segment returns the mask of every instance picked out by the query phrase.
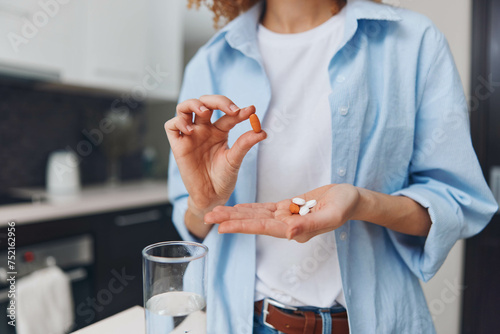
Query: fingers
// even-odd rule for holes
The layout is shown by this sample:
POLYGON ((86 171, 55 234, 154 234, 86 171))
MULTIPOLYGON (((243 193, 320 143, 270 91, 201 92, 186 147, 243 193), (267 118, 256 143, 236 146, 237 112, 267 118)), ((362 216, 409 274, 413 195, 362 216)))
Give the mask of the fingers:
POLYGON ((199 98, 199 101, 205 105, 208 108, 212 110, 216 110, 216 109, 220 110, 228 115, 235 115, 241 109, 233 103, 230 99, 222 95, 204 95, 199 98))
POLYGON ((189 122, 182 118, 178 117, 174 117, 165 123, 165 130, 167 134, 169 141, 172 143, 174 139, 176 139, 182 135, 182 134, 191 135, 193 131, 193 127, 192 126, 189 122))
POLYGON ((272 218, 272 214, 267 210, 252 210, 248 211, 233 211, 235 212, 228 211, 210 212, 205 215, 205 222, 208 224, 219 224, 228 221, 240 220, 263 219, 268 219, 272 218))
POLYGON ((221 95, 205 95, 197 99, 190 99, 178 104, 176 110, 178 117, 184 120, 184 124, 210 124, 213 110, 217 109, 220 110, 226 114, 213 125, 222 131, 227 132, 237 124, 247 119, 253 113, 255 113, 255 107, 253 106, 242 109, 235 105, 233 101, 226 97, 221 95), (193 113, 194 115, 194 122, 193 119, 193 113))
POLYGON ((234 208, 261 208, 266 209, 271 211, 275 211, 277 208, 277 204, 273 202, 268 202, 266 203, 244 203, 235 205, 234 208))
POLYGON ((284 222, 274 218, 274 211, 276 208, 276 203, 254 203, 250 204, 237 205, 236 207, 221 206, 217 207, 211 212, 205 215, 205 222, 208 224, 219 224, 219 233, 233 233, 254 234, 267 235, 282 238, 286 236, 287 225, 284 222))
POLYGON ((239 137, 233 145, 227 152, 227 159, 229 164, 234 167, 239 168, 246 154, 254 145, 263 140, 267 138, 267 134, 264 130, 257 134, 252 130, 245 133, 239 137))
POLYGON ((281 238, 286 238, 286 233, 287 225, 279 220, 271 219, 245 219, 243 220, 232 220, 225 222, 220 225, 218 229, 219 233, 236 233, 251 234, 266 235, 281 238))
POLYGON ((234 220, 253 219, 267 219, 273 217, 273 211, 267 209, 262 206, 253 208, 247 207, 239 207, 219 206, 215 208, 214 207, 213 211, 206 214, 204 219, 206 224, 218 224, 222 223, 226 221, 234 220))
POLYGON ((177 116, 185 120, 187 124, 191 124, 193 121, 193 112, 195 115, 194 124, 209 124, 213 110, 218 109, 229 115, 237 115, 240 108, 233 103, 229 98, 221 95, 205 95, 197 99, 190 99, 178 104, 176 109, 177 113, 177 116))
POLYGON ((231 130, 235 125, 243 121, 248 119, 251 114, 255 113, 255 107, 253 105, 242 109, 237 113, 231 114, 227 114, 218 119, 214 124, 219 130, 227 132, 231 130))
POLYGON ((177 116, 182 119, 188 124, 193 123, 193 112, 195 115, 195 123, 197 124, 210 123, 210 119, 213 112, 203 104, 204 103, 197 99, 190 99, 178 104, 176 108, 177 116))
POLYGON ((177 111, 177 117, 175 117, 166 122, 164 127, 170 142, 178 138, 184 134, 187 135, 191 135, 193 131, 193 113, 195 113, 198 124, 206 122, 210 122, 210 119, 212 112, 207 108, 198 100, 194 99, 190 99, 178 104, 176 109, 177 111))

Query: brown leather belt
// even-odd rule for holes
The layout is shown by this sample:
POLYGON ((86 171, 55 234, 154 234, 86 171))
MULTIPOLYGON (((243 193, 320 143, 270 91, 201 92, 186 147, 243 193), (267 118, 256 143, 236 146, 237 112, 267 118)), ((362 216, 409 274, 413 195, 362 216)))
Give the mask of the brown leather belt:
MULTIPOLYGON (((281 332, 288 334, 322 334, 322 319, 320 315, 311 311, 305 311, 297 310, 292 313, 286 312, 270 303, 266 301, 264 310, 263 309, 264 300, 255 302, 255 312, 258 317, 264 312, 264 323, 281 332)), ((347 312, 331 313, 332 321, 332 334, 349 334, 349 330, 347 312)))

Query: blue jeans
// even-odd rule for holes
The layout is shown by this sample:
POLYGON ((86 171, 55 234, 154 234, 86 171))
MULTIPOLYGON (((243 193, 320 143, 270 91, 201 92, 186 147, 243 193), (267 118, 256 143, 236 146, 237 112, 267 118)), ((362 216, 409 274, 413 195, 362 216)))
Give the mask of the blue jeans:
MULTIPOLYGON (((329 308, 329 312, 324 312, 325 308, 320 308, 305 306, 307 307, 296 307, 301 311, 312 311, 316 313, 321 315, 323 319, 323 324, 326 324, 323 329, 323 334, 331 334, 331 313, 339 313, 347 311, 341 305, 329 308)), ((263 319, 263 311, 260 316, 254 315, 253 334, 286 334, 270 327, 264 324, 263 319)), ((292 313, 294 311, 282 310, 284 312, 292 313)))

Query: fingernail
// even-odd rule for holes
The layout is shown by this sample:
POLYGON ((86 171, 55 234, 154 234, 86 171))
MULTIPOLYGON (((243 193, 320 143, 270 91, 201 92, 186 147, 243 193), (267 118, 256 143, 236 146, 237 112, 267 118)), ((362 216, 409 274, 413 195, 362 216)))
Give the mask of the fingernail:
POLYGON ((191 125, 187 125, 186 127, 189 132, 193 131, 193 129, 191 125))
POLYGON ((204 106, 202 106, 198 109, 202 112, 209 110, 209 109, 204 106))
POLYGON ((231 106, 230 104, 230 109, 234 112, 236 112, 240 110, 240 108, 234 104, 232 104, 231 106))

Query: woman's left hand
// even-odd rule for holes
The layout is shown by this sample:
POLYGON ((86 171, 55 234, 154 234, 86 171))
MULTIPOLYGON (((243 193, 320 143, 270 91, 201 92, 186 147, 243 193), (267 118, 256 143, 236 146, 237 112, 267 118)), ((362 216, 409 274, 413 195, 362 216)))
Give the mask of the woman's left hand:
POLYGON ((262 203, 240 204, 233 207, 225 206, 218 206, 205 215, 205 224, 219 224, 219 233, 238 233, 268 235, 273 237, 293 239, 299 242, 305 242, 317 235, 337 229, 355 215, 360 198, 359 190, 354 186, 349 184, 336 184, 321 187, 299 196, 307 201, 314 199, 318 202, 307 215, 301 216, 297 214, 291 214, 289 207, 291 203, 291 198, 275 203, 262 203))

